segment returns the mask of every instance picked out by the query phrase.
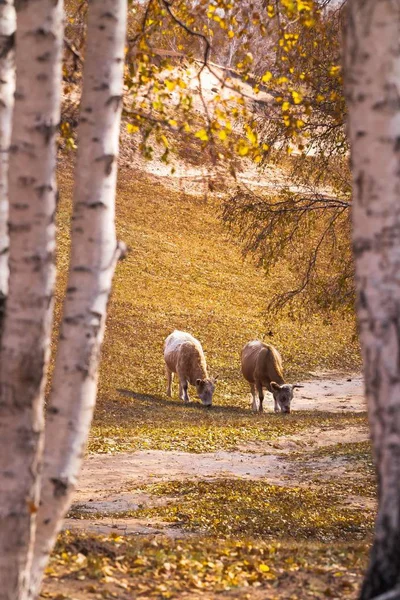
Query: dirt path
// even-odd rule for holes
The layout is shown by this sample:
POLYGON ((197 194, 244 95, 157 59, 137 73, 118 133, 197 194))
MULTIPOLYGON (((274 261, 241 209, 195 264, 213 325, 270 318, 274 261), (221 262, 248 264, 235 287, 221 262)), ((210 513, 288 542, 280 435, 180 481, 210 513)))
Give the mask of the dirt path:
POLYGON ((345 378, 336 377, 332 375, 327 377, 325 373, 321 373, 315 372, 315 379, 303 382, 304 387, 300 394, 296 394, 296 398, 293 405, 293 410, 313 410, 333 412, 361 412, 366 410, 363 388, 363 381, 361 375, 352 375, 345 378))
MULTIPOLYGON (((151 522, 132 518, 114 518, 117 513, 134 510, 142 505, 156 502, 153 498, 141 491, 141 487, 153 482, 190 479, 225 478, 234 477, 256 479, 262 478, 272 484, 291 486, 305 484, 300 475, 301 463, 290 460, 290 453, 304 453, 304 461, 308 460, 307 455, 317 449, 338 444, 360 442, 368 439, 367 428, 351 426, 344 429, 329 429, 317 427, 303 431, 296 435, 284 436, 272 442, 260 442, 247 445, 234 452, 223 451, 199 454, 171 451, 141 451, 111 455, 90 455, 85 461, 71 514, 75 516, 65 521, 66 529, 81 529, 98 533, 120 532, 138 535, 160 533, 171 536, 182 535, 181 531, 151 522)), ((355 412, 365 410, 361 378, 357 376, 342 378, 323 378, 323 374, 316 374, 320 379, 304 382, 304 392, 296 397, 294 409, 336 412, 350 411, 355 412)), ((324 474, 328 477, 342 476, 347 468, 342 459, 330 457, 324 465, 324 474)))

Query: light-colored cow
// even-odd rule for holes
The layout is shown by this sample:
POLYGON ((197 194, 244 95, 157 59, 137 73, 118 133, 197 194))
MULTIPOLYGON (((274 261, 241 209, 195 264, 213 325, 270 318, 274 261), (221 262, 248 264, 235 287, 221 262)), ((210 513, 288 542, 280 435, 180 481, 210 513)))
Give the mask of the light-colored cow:
POLYGON ((166 338, 164 348, 164 357, 168 384, 167 389, 167 395, 171 397, 171 389, 173 378, 173 374, 177 373, 179 380, 179 398, 189 403, 188 386, 189 383, 196 388, 197 393, 204 406, 211 406, 215 385, 217 378, 210 378, 208 375, 206 362, 203 350, 199 341, 188 333, 176 330, 166 338))
POLYGON ((264 387, 273 394, 274 402, 274 412, 290 413, 291 402, 293 398, 293 389, 302 386, 286 384, 283 378, 282 365, 282 359, 277 349, 272 346, 257 340, 247 343, 244 347, 241 354, 241 361, 242 373, 244 377, 250 384, 252 399, 252 410, 256 412, 263 412, 264 387), (256 391, 258 394, 259 401, 257 404, 256 391))

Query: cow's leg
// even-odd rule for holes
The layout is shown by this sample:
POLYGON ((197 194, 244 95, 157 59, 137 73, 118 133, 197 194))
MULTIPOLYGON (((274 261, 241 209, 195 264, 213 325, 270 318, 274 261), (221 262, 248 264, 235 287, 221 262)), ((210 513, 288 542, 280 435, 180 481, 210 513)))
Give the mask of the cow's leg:
POLYGON ((188 381, 183 377, 179 376, 179 398, 185 402, 189 402, 188 387, 188 381))
POLYGON ((259 412, 262 413, 263 411, 263 406, 264 394, 262 384, 257 383, 257 390, 259 397, 259 412))
POLYGON ((280 412, 280 409, 277 401, 274 396, 274 412, 276 413, 280 412))
POLYGON ((256 396, 255 384, 254 383, 250 383, 250 389, 252 397, 252 411, 254 412, 258 412, 258 404, 256 396))
POLYGON ((189 400, 188 389, 188 381, 187 383, 186 379, 182 385, 184 396, 184 398, 183 398, 186 403, 189 403, 190 399, 189 400))
POLYGON ((167 396, 171 397, 172 395, 172 387, 173 377, 173 373, 166 365, 165 370, 166 368, 167 384, 167 390, 166 392, 167 396))

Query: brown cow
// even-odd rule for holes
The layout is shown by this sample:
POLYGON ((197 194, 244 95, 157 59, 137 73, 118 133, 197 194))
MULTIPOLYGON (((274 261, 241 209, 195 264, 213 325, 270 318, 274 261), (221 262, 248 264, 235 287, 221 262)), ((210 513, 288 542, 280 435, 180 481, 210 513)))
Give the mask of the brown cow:
POLYGON ((186 332, 176 330, 166 338, 164 348, 164 357, 168 382, 167 395, 171 397, 171 389, 174 372, 178 374, 179 382, 179 398, 189 403, 188 387, 188 383, 196 387, 197 393, 201 400, 204 406, 212 406, 212 398, 214 391, 217 378, 209 378, 207 371, 207 366, 202 346, 198 340, 186 332))
POLYGON ((283 378, 282 367, 282 359, 277 349, 272 346, 257 340, 247 343, 244 347, 241 354, 241 361, 242 373, 244 377, 250 384, 252 399, 252 410, 256 412, 263 412, 264 388, 271 392, 274 398, 274 412, 290 413, 290 407, 293 396, 293 389, 302 386, 286 384, 283 378), (256 392, 258 392, 259 400, 259 405, 257 405, 256 392))

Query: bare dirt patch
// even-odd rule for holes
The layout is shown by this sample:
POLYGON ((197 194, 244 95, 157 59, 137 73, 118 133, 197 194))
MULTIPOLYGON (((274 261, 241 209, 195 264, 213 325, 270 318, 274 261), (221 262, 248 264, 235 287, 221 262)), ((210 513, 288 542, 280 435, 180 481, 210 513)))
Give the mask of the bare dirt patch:
MULTIPOLYGON (((113 455, 89 455, 84 464, 72 511, 73 518, 66 519, 65 528, 101 533, 115 532, 140 535, 159 534, 175 537, 183 533, 177 529, 147 520, 128 518, 114 518, 114 515, 168 500, 151 498, 140 491, 141 487, 150 483, 192 479, 227 478, 262 479, 271 484, 287 486, 304 485, 308 478, 304 474, 304 467, 319 474, 326 480, 349 476, 349 463, 337 456, 314 459, 309 454, 319 449, 346 443, 362 442, 368 439, 368 428, 354 426, 336 429, 321 426, 308 429, 294 435, 283 436, 272 442, 257 442, 245 444, 234 452, 223 451, 202 453, 154 450, 130 452, 113 455), (293 461, 290 456, 301 453, 301 460, 293 461)), ((362 391, 362 379, 358 376, 352 376, 345 379, 333 378, 304 382, 306 392, 298 396, 295 401, 296 410, 320 410, 336 412, 364 410, 362 391)), ((359 498, 347 499, 351 503, 363 503, 359 498)))
POLYGON ((304 388, 296 397, 293 404, 294 410, 313 410, 333 412, 362 412, 366 410, 362 376, 353 374, 343 378, 333 374, 321 373, 312 373, 315 379, 303 382, 304 388))

